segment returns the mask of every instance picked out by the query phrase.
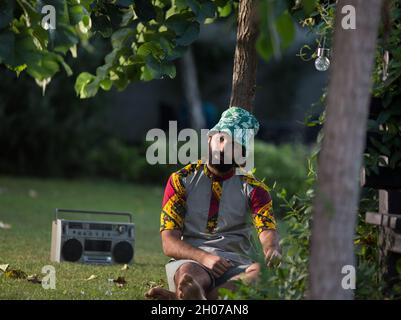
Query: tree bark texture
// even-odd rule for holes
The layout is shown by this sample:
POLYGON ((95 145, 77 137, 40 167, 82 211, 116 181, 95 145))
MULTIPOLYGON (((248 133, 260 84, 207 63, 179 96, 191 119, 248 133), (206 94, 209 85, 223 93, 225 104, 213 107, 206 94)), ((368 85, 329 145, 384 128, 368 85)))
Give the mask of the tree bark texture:
POLYGON ((230 107, 237 106, 241 107, 250 111, 252 110, 255 96, 257 60, 256 43, 258 32, 257 10, 256 8, 257 0, 240 0, 239 6, 237 30, 237 39, 234 59, 232 89, 230 103, 230 107))

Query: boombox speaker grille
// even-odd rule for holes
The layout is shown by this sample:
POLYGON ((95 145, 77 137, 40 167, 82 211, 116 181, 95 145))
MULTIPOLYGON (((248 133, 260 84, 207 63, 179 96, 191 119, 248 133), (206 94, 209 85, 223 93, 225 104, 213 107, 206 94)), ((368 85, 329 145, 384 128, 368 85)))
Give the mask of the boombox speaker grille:
POLYGON ((81 257, 83 252, 83 248, 81 242, 76 239, 70 239, 65 242, 64 243, 62 247, 62 255, 64 259, 64 260, 72 262, 78 261, 81 257))
POLYGON ((132 260, 133 256, 133 248, 131 244, 129 242, 125 241, 121 241, 116 244, 113 249, 113 257, 115 262, 120 263, 128 263, 132 260))

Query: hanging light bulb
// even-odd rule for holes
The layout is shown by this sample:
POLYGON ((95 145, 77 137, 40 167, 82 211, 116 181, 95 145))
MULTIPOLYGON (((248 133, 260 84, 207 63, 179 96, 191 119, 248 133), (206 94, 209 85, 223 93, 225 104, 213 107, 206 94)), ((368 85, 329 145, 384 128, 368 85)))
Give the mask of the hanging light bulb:
POLYGON ((315 66, 318 71, 326 71, 329 69, 330 65, 330 61, 328 57, 331 50, 323 47, 319 47, 317 50, 317 58, 315 61, 315 66))

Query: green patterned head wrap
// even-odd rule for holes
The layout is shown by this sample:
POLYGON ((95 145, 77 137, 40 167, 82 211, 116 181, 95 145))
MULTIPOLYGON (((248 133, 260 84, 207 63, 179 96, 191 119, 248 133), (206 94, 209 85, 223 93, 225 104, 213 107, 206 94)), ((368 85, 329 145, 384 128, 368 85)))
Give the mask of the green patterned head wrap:
POLYGON ((249 144, 252 137, 256 135, 259 129, 259 123, 255 116, 248 111, 242 108, 238 107, 231 107, 224 111, 218 123, 209 131, 208 135, 210 136, 218 132, 224 132, 230 135, 234 141, 247 148, 249 144))

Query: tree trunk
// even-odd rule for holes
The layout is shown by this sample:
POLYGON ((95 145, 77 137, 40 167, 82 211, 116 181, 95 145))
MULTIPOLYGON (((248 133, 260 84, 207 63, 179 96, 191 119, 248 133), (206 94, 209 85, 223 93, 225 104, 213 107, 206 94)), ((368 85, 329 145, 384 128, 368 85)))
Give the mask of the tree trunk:
POLYGON ((371 75, 375 51, 381 4, 381 0, 339 0, 337 4, 335 24, 334 43, 334 53, 327 98, 326 121, 323 128, 324 138, 319 156, 317 190, 314 205, 311 245, 309 299, 353 299, 353 291, 342 288, 342 281, 346 274, 342 274, 342 268, 347 265, 355 266, 354 245, 354 238, 356 215, 360 192, 358 179, 361 166, 365 140, 371 84, 371 75), (356 10, 356 29, 343 29, 341 23, 344 16, 340 10, 346 5, 353 5, 356 10))
POLYGON ((256 42, 258 31, 258 26, 256 4, 256 0, 240 0, 238 16, 237 39, 234 60, 233 72, 232 91, 230 102, 230 107, 234 106, 238 106, 251 111, 253 107, 256 85, 256 69, 257 63, 256 42))
POLYGON ((202 104, 200 92, 197 77, 196 66, 194 62, 193 54, 190 46, 181 61, 182 71, 182 82, 184 89, 186 101, 188 105, 189 114, 191 127, 196 130, 198 130, 206 128, 206 123, 205 118, 202 111, 202 104))

